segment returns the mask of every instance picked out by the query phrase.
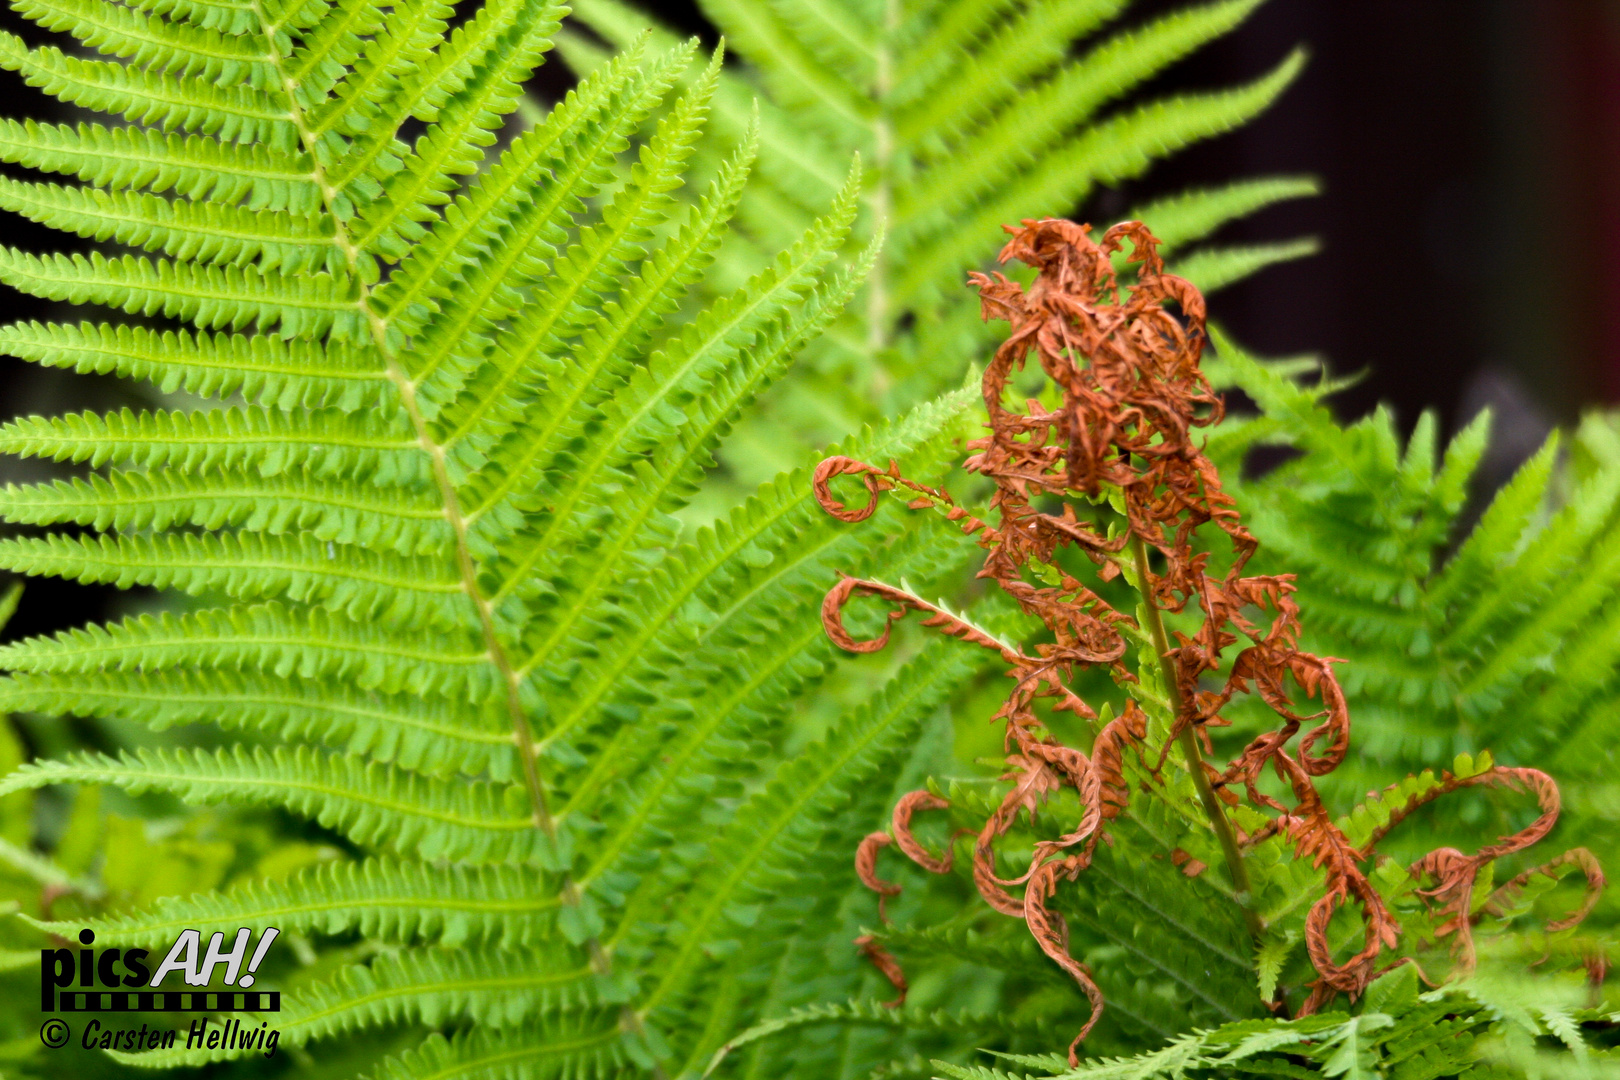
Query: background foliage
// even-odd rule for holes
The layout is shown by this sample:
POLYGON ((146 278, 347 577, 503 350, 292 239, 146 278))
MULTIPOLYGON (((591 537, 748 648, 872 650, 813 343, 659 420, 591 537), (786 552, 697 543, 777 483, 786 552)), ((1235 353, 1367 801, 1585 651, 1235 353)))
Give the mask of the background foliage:
MULTIPOLYGON (((749 487, 790 466, 800 445, 824 445, 861 423, 892 414, 957 383, 968 364, 982 358, 994 339, 961 287, 966 269, 989 265, 997 236, 1001 224, 1076 206, 1098 186, 1134 177, 1181 148, 1244 124, 1271 103, 1298 71, 1304 57, 1298 50, 1247 86, 1172 97, 1132 96, 1164 69, 1238 25, 1258 6, 1258 0, 1192 5, 1130 31, 1109 30, 1131 6, 1123 0, 1035 3, 707 4, 703 8, 742 63, 727 70, 715 105, 717 129, 738 138, 757 110, 760 128, 760 173, 741 201, 737 223, 746 240, 723 255, 706 281, 723 290, 750 272, 759 255, 792 235, 836 188, 855 153, 863 160, 865 207, 849 243, 860 245, 884 228, 885 242, 857 300, 800 359, 794 373, 733 434, 721 456, 730 475, 749 487)), ((1315 248, 1310 240, 1243 246, 1197 244, 1222 226, 1277 202, 1315 192, 1308 177, 1269 177, 1183 191, 1127 214, 1148 219, 1189 278, 1208 291, 1315 248)), ((599 41, 623 48, 649 20, 617 0, 589 0, 573 7, 581 29, 563 31, 561 52, 576 70, 590 70, 607 55, 599 41)), ((713 167, 699 154, 694 169, 713 167)))

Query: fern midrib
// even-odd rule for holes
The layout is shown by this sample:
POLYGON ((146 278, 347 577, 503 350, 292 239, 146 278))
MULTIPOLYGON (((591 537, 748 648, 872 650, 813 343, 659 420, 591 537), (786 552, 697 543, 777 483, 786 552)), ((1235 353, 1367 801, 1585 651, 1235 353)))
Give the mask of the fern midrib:
MULTIPOLYGON (((334 235, 358 288, 357 306, 364 317, 375 346, 387 365, 387 377, 395 386, 420 443, 430 459, 435 481, 454 535, 456 560, 463 585, 474 605, 489 656, 504 685, 507 707, 534 822, 555 850, 558 835, 537 770, 532 730, 520 699, 518 679, 496 631, 491 605, 478 588, 476 570, 467 541, 468 523, 460 511, 458 495, 448 473, 444 447, 435 441, 416 397, 416 386, 388 343, 388 324, 372 303, 370 287, 361 273, 360 254, 341 215, 336 210, 337 193, 330 182, 317 152, 316 136, 310 129, 296 95, 297 83, 284 73, 273 29, 263 10, 263 0, 254 0, 253 9, 271 49, 273 67, 282 81, 290 117, 309 156, 313 178, 321 193, 323 208, 334 224, 334 235)), ((610 957, 593 936, 584 943, 591 969, 605 975, 611 968, 610 957)), ((578 906, 582 897, 570 874, 564 872, 559 893, 562 904, 578 906)), ((620 1009, 622 1021, 637 1034, 643 1029, 641 1018, 627 1005, 620 1009)), ((662 1080, 661 1070, 654 1069, 656 1080, 662 1080)))
MULTIPOLYGON (((519 914, 543 911, 555 905, 556 901, 547 898, 481 901, 468 898, 432 898, 418 894, 396 896, 366 896, 361 903, 367 908, 401 907, 411 910, 435 910, 502 914, 519 914)), ((246 919, 267 921, 331 911, 353 913, 357 904, 352 897, 340 896, 328 901, 243 908, 222 917, 229 920, 246 919)), ((200 917, 195 911, 178 918, 158 921, 143 921, 129 929, 111 925, 106 935, 141 935, 140 940, 165 940, 175 932, 198 924, 200 917)))
POLYGON ((368 1007, 391 999, 419 997, 450 993, 472 994, 486 991, 496 996, 499 992, 563 985, 590 975, 589 968, 575 971, 537 975, 495 976, 446 980, 429 983, 416 983, 387 987, 365 994, 343 996, 333 1004, 284 1022, 283 1031, 297 1039, 300 1028, 307 1028, 344 1013, 364 1011, 368 1007))
POLYGON ((362 273, 360 252, 349 234, 346 221, 336 210, 338 194, 328 177, 318 151, 319 136, 312 128, 297 95, 298 83, 287 73, 274 36, 279 28, 266 17, 262 0, 254 0, 252 8, 269 46, 272 67, 282 84, 290 119, 298 133, 311 163, 311 177, 321 194, 323 209, 333 224, 334 236, 359 293, 354 305, 367 323, 375 348, 386 364, 386 375, 399 394, 402 407, 410 419, 420 447, 428 455, 444 511, 454 536, 456 560, 463 587, 473 602, 490 662, 495 666, 504 685, 507 706, 535 825, 555 844, 556 832, 535 764, 532 735, 519 698, 518 683, 494 627, 491 609, 476 585, 476 570, 467 543, 467 524, 460 511, 458 496, 447 472, 444 449, 434 441, 416 397, 415 386, 388 342, 388 324, 371 303, 371 290, 362 273))
MULTIPOLYGON (((82 768, 86 776, 114 776, 120 781, 128 781, 131 791, 163 787, 167 790, 199 789, 222 786, 234 789, 248 787, 309 792, 322 797, 321 803, 326 806, 338 799, 379 809, 399 818, 419 817, 476 831, 513 832, 529 829, 530 825, 526 819, 498 819, 486 815, 469 816, 431 808, 415 802, 381 798, 357 788, 346 788, 277 774, 269 777, 230 776, 164 771, 141 761, 142 772, 117 772, 102 764, 75 766, 70 762, 65 768, 70 773, 82 768)), ((36 768, 34 772, 52 774, 55 770, 36 768)))
MULTIPOLYGON (((133 690, 108 691, 82 685, 73 687, 74 696, 81 698, 101 697, 113 702, 142 701, 165 705, 181 702, 236 706, 243 703, 296 708, 311 708, 311 702, 304 698, 266 694, 222 694, 196 693, 180 696, 169 690, 144 693, 133 690)), ((463 741, 508 746, 512 739, 507 731, 497 734, 459 726, 438 725, 405 715, 378 711, 322 700, 319 705, 330 712, 413 727, 419 730, 463 741)), ((26 691, 22 693, 38 693, 42 691, 26 691)))

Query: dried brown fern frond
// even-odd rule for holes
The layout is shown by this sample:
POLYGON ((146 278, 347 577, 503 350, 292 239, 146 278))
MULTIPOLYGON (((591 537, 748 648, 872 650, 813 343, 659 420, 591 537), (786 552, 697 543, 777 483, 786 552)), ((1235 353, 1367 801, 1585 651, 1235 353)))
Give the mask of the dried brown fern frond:
MULTIPOLYGON (((1024 222, 1000 255, 1036 267, 1038 277, 1027 289, 999 275, 972 274, 986 318, 1007 320, 1012 329, 982 376, 989 431, 963 466, 994 481, 991 523, 969 515, 946 493, 869 464, 837 456, 816 470, 814 491, 824 510, 849 523, 869 518, 884 490, 909 491, 911 507, 941 509, 988 552, 979 577, 992 580, 1054 638, 1031 654, 898 587, 847 577, 828 591, 821 614, 831 640, 853 653, 876 651, 908 610, 924 614, 923 624, 998 653, 1015 685, 994 719, 1004 722, 1009 791, 983 823, 973 847, 973 878, 983 899, 998 912, 1024 919, 1041 950, 1074 978, 1094 1007, 1075 1044, 1087 1035, 1103 1011, 1102 995, 1088 969, 1070 954, 1065 921, 1047 905, 1059 886, 1087 869, 1108 824, 1129 807, 1124 751, 1146 740, 1149 719, 1133 700, 1096 734, 1089 754, 1059 742, 1037 718, 1036 702, 1095 721, 1098 713, 1069 686, 1078 669, 1103 665, 1119 683, 1137 680, 1126 665, 1127 635, 1141 629, 1059 565, 1058 552, 1071 546, 1098 566, 1102 582, 1127 572, 1141 589, 1173 716, 1153 770, 1163 769, 1173 743, 1181 747, 1252 931, 1263 929, 1249 906, 1241 848, 1279 834, 1323 873, 1322 893, 1306 917, 1306 945, 1317 976, 1303 1011, 1318 1009, 1336 993, 1359 994, 1379 971, 1378 957, 1396 944, 1399 926, 1367 875, 1378 837, 1358 850, 1334 823, 1313 783, 1343 762, 1350 740, 1350 713, 1329 659, 1299 649, 1300 615, 1290 575, 1245 575, 1257 544, 1194 434, 1221 419, 1224 406, 1198 367, 1204 340, 1205 302, 1187 281, 1164 272, 1154 236, 1138 221, 1116 225, 1094 243, 1086 225, 1046 219, 1024 222), (1035 843, 1028 871, 1011 880, 997 874, 997 846, 1023 811, 1032 822, 1041 803, 1065 787, 1078 795, 1082 815, 1073 830, 1035 843), (1205 763, 1209 726, 1226 724, 1219 713, 1238 694, 1256 694, 1281 720, 1219 770, 1205 763), (1055 408, 1030 398, 1022 412, 1006 406, 1009 381, 1033 356, 1062 394, 1055 408), (844 628, 843 609, 858 594, 896 603, 881 636, 858 641, 844 628), (1364 945, 1349 958, 1334 957, 1326 932, 1333 914, 1346 903, 1360 907, 1364 945), (1075 500, 1107 493, 1122 510, 1126 528, 1112 538, 1075 514, 1075 500), (1194 535, 1208 525, 1226 536, 1232 552, 1225 573, 1211 574, 1209 552, 1195 550, 1194 535), (1250 837, 1235 833, 1225 808, 1244 800, 1273 819, 1250 837), (840 475, 859 476, 870 494, 866 506, 850 510, 830 490, 840 475), (1196 631, 1166 636, 1162 611, 1197 613, 1196 631), (1137 282, 1121 290, 1112 264, 1128 243, 1137 282), (1285 784, 1291 803, 1261 790, 1260 779, 1268 765, 1285 784), (1320 706, 1307 715, 1293 701, 1297 693, 1320 706)), ((1484 863, 1538 842, 1557 818, 1557 786, 1537 770, 1494 768, 1441 789, 1492 783, 1537 793, 1544 813, 1531 827, 1471 855, 1440 848, 1411 867, 1412 876, 1434 883, 1419 893, 1446 921, 1464 968, 1471 962, 1470 918, 1474 880, 1484 863)), ((931 873, 951 870, 951 852, 935 857, 911 835, 913 813, 950 805, 932 792, 913 792, 896 806, 891 833, 874 833, 861 844, 856 861, 860 879, 886 899, 900 890, 876 876, 878 851, 891 842, 931 873)), ((868 939, 862 946, 904 993, 899 966, 868 939)), ((1589 854, 1580 864, 1595 891, 1603 881, 1589 854)), ((1492 902, 1509 902, 1517 877, 1492 902)))

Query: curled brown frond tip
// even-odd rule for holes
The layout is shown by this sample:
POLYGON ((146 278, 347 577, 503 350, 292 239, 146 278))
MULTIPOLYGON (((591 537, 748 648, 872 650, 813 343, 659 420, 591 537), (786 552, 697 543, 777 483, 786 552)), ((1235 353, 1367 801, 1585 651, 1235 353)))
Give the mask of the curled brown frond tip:
POLYGON ((887 1008, 898 1008, 904 1005, 909 988, 906 978, 899 964, 894 958, 873 935, 864 935, 855 939, 854 943, 860 953, 870 961, 898 992, 898 996, 895 1000, 883 1003, 887 1008))
MULTIPOLYGON (((942 608, 883 582, 844 577, 827 593, 821 612, 828 636, 848 652, 876 652, 908 610, 924 615, 922 624, 992 651, 1008 664, 1014 688, 994 718, 1006 724, 1008 792, 980 827, 973 846, 972 877, 983 899, 998 912, 1023 919, 1043 952, 1073 977, 1093 1008, 1076 1045, 1100 1019, 1104 1000, 1088 968, 1070 955, 1067 926, 1047 904, 1063 880, 1073 880, 1088 867, 1109 823, 1129 806, 1124 750, 1147 739, 1148 718, 1133 698, 1096 735, 1089 753, 1059 743, 1037 719, 1036 702, 1094 720, 1099 714, 1069 686, 1077 669, 1102 665, 1122 684, 1138 679, 1124 662, 1134 622, 1061 567, 1057 553, 1070 548, 1097 566, 1100 580, 1134 576, 1148 613, 1186 612, 1200 621, 1194 634, 1155 635, 1173 717, 1154 774, 1180 741, 1218 833, 1233 834, 1223 808, 1244 800, 1273 819, 1245 843, 1279 835, 1323 873, 1323 891, 1306 918, 1306 946, 1317 975, 1304 1011, 1318 1009, 1337 993, 1359 995, 1376 974, 1379 954, 1395 945, 1399 926, 1361 868, 1371 851, 1353 846, 1322 804, 1313 782, 1343 762, 1351 738, 1348 708, 1329 659, 1300 650, 1300 616, 1291 575, 1245 575, 1257 545, 1195 433, 1221 420, 1224 406, 1198 366, 1206 338, 1204 299, 1188 281, 1165 272, 1155 236, 1141 222, 1122 222, 1094 241, 1088 226, 1048 218, 1015 227, 999 259, 1032 265, 1038 274, 1027 288, 999 274, 970 274, 986 319, 1006 320, 1011 330, 982 375, 989 434, 971 442, 964 468, 993 480, 991 523, 969 515, 946 492, 848 457, 828 457, 814 473, 814 494, 824 510, 846 523, 869 519, 884 492, 904 490, 910 508, 940 510, 987 552, 979 577, 992 581, 1048 630, 1051 641, 1026 652, 942 608), (996 848, 1022 812, 1033 822, 1037 808, 1060 788, 1077 793, 1082 814, 1072 831, 1036 842, 1027 872, 1009 880, 1000 875, 996 848), (1221 770, 1205 765, 1197 748, 1236 694, 1255 694, 1276 713, 1280 724, 1252 741, 1221 770), (844 628, 843 609, 858 594, 895 604, 879 637, 858 641, 844 628), (1347 960, 1335 957, 1326 933, 1333 914, 1348 903, 1361 910, 1364 946, 1347 960), (1009 407, 1009 382, 1034 357, 1057 393, 1009 407), (1125 528, 1112 536, 1075 508, 1104 494, 1122 512, 1125 528), (1216 575, 1193 536, 1207 526, 1226 539, 1232 555, 1216 575), (858 475, 868 501, 852 511, 831 492, 833 479, 858 475), (1288 805, 1258 787, 1268 766, 1282 778, 1293 799, 1288 805), (1136 270, 1135 283, 1121 286, 1114 269, 1117 255, 1136 270), (1309 714, 1295 706, 1296 694, 1317 702, 1309 714), (1149 551, 1159 552, 1162 569, 1151 569, 1149 551)), ((1531 827, 1471 856, 1443 848, 1413 866, 1411 874, 1434 883, 1421 894, 1450 918, 1465 965, 1473 883, 1483 863, 1539 841, 1557 817, 1557 787, 1535 770, 1490 769, 1469 780, 1535 792, 1545 812, 1531 827)), ((910 832, 914 811, 948 809, 947 799, 914 791, 895 808, 892 833, 867 836, 856 857, 857 872, 883 901, 899 891, 875 875, 878 850, 891 842, 925 870, 950 872, 953 852, 934 856, 910 832)), ((1492 895, 1504 906, 1529 875, 1581 868, 1589 883, 1588 902, 1557 927, 1585 917, 1603 880, 1595 861, 1584 852, 1522 874, 1492 895)), ((903 992, 903 977, 894 958, 864 938, 860 947, 903 992)), ((1180 849, 1171 857, 1191 877, 1207 869, 1180 849)), ((1228 871, 1237 879, 1241 860, 1231 840, 1228 871)))

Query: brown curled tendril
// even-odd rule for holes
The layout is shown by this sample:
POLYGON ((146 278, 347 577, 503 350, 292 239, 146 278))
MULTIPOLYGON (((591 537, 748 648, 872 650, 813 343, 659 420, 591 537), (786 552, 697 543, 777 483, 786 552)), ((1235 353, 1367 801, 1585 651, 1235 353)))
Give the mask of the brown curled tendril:
POLYGON ((950 801, 926 791, 913 791, 902 797, 893 811, 892 824, 894 842, 908 858, 931 873, 944 874, 951 872, 954 860, 954 851, 948 847, 942 857, 935 858, 915 838, 911 830, 911 819, 916 810, 930 810, 949 809, 950 801))
POLYGON ((1581 904, 1573 911, 1562 918, 1549 922, 1545 928, 1548 933, 1556 933, 1579 925, 1594 909, 1606 885, 1606 880, 1600 864, 1591 851, 1584 847, 1576 847, 1538 866, 1525 870, 1493 891, 1483 908, 1482 912, 1498 916, 1505 915, 1532 877, 1545 876, 1555 881, 1562 877, 1557 872, 1561 867, 1572 866, 1581 871, 1586 879, 1587 886, 1581 904))
MULTIPOLYGON (((1559 792, 1551 777, 1537 769, 1494 767, 1478 775, 1461 779, 1448 776, 1442 787, 1451 790, 1478 785, 1498 785, 1535 794, 1542 814, 1524 829, 1483 848, 1471 856, 1449 846, 1434 850, 1408 868, 1413 877, 1434 879, 1432 887, 1416 891, 1441 914, 1449 917, 1436 931, 1438 936, 1456 935, 1454 948, 1460 973, 1472 972, 1475 960, 1472 934, 1474 889, 1480 869, 1494 859, 1526 849, 1545 837, 1555 824, 1560 811, 1559 792)), ((1576 919, 1566 925, 1573 926, 1584 917, 1584 909, 1576 919)), ((1408 806, 1399 811, 1405 817, 1414 807, 1408 806)))
POLYGON ((895 1000, 882 1003, 888 1008, 898 1008, 904 1005, 909 988, 907 980, 902 969, 895 959, 873 935, 863 935, 853 941, 859 951, 894 987, 898 992, 898 996, 895 1000))
POLYGON ((888 642, 892 625, 905 615, 907 609, 925 613, 924 626, 940 628, 947 634, 998 652, 1011 663, 1029 659, 1020 653, 956 616, 901 589, 878 582, 845 577, 824 596, 821 610, 823 623, 831 640, 842 649, 859 654, 880 651, 888 642), (863 641, 854 639, 843 627, 842 610, 855 593, 877 596, 894 601, 902 606, 888 614, 885 628, 879 637, 863 641))
POLYGON ((880 493, 884 489, 883 473, 874 467, 847 457, 828 457, 818 465, 813 475, 813 490, 818 502, 825 511, 839 520, 849 523, 864 521, 874 513, 879 505, 880 493), (833 477, 846 474, 860 475, 869 495, 869 502, 862 508, 850 510, 831 494, 830 482, 833 477))
POLYGON ((879 919, 884 922, 888 922, 885 910, 886 900, 902 893, 902 888, 899 884, 882 880, 877 876, 876 865, 879 850, 893 842, 892 838, 885 832, 874 832, 863 838, 857 849, 855 860, 856 873, 861 883, 879 895, 879 919))
MULTIPOLYGON (((981 379, 990 434, 970 442, 964 468, 994 481, 990 522, 972 517, 945 492, 848 457, 827 458, 815 471, 813 493, 826 512, 848 523, 871 517, 883 492, 905 489, 911 508, 940 510, 987 552, 979 577, 992 581, 1046 628, 1051 638, 1028 653, 893 585, 846 576, 826 594, 821 615, 830 640, 850 652, 876 652, 908 610, 923 614, 923 625, 996 652, 1008 666, 1014 689, 993 718, 1005 724, 1008 792, 980 826, 973 844, 972 877, 983 899, 997 912, 1024 920, 1042 951, 1074 979, 1093 1009, 1069 1056, 1102 1016, 1103 997, 1088 968, 1070 954, 1067 925, 1047 904, 1061 883, 1085 872, 1107 827, 1130 803, 1124 751, 1145 741, 1148 720, 1134 700, 1096 735, 1089 754, 1057 742, 1036 717, 1037 700, 1091 720, 1098 714, 1069 687, 1076 670, 1105 665, 1119 684, 1137 678, 1125 665, 1126 631, 1137 626, 1058 565, 1057 552, 1070 547, 1095 564, 1103 582, 1131 569, 1123 554, 1131 545, 1146 611, 1197 614, 1197 629, 1164 638, 1163 659, 1173 716, 1154 774, 1179 740, 1210 798, 1204 801, 1238 887, 1243 848, 1279 836, 1322 873, 1323 891, 1306 916, 1306 948, 1317 975, 1302 1013, 1318 1010, 1339 993, 1358 996, 1379 972, 1380 954, 1396 945, 1399 926, 1362 869, 1385 832, 1420 803, 1461 787, 1486 783, 1535 792, 1544 812, 1535 824, 1470 856, 1443 847, 1412 866, 1412 873, 1433 883, 1421 892, 1469 956, 1472 886, 1482 865, 1541 840, 1557 817, 1557 786, 1537 770, 1496 768, 1462 781, 1452 777, 1396 813, 1362 848, 1354 847, 1320 801, 1314 781, 1338 768, 1350 748, 1350 715, 1330 658, 1304 653, 1292 575, 1245 575, 1257 545, 1195 433, 1221 420, 1225 408, 1198 366, 1205 340, 1203 299, 1191 283, 1164 272, 1156 238, 1141 222, 1122 222, 1094 242, 1088 226, 1047 218, 1014 228, 999 260, 1020 260, 1038 271, 1028 288, 999 275, 971 274, 985 319, 1007 320, 1011 328, 981 379), (1072 831, 1035 842, 1027 872, 1010 881, 998 873, 998 846, 1022 813, 1033 826, 1040 806, 1063 788, 1078 795, 1082 816, 1072 831), (1228 724, 1220 712, 1238 694, 1254 694, 1278 716, 1279 726, 1258 736, 1221 770, 1196 759, 1211 750, 1207 729, 1228 724), (843 609, 859 594, 895 604, 879 637, 858 641, 844 628, 843 609), (1029 399, 1021 411, 1005 405, 1010 379, 1033 358, 1059 391, 1059 405, 1029 399), (1126 531, 1108 536, 1075 513, 1075 499, 1107 491, 1124 513, 1126 531), (1361 910, 1364 944, 1348 958, 1335 957, 1327 933, 1332 916, 1348 904, 1361 910), (1232 554, 1218 577, 1192 539, 1206 525, 1225 536, 1232 554), (1245 800, 1271 820, 1248 836, 1236 837, 1223 809, 1245 800), (830 491, 832 479, 858 475, 869 494, 866 506, 851 511, 830 491), (1128 249, 1137 283, 1121 287, 1112 263, 1128 249), (1259 787, 1267 767, 1285 783, 1287 800, 1259 787), (1146 553, 1158 552, 1163 568, 1153 570, 1146 553), (1294 695, 1316 703, 1301 710, 1294 695)), ((945 809, 945 799, 914 791, 895 808, 894 833, 868 836, 856 857, 862 882, 888 896, 874 869, 879 848, 891 842, 932 873, 949 872, 952 852, 936 859, 910 836, 909 821, 916 808, 945 809)), ((1589 912, 1604 878, 1591 855, 1579 849, 1515 878, 1492 895, 1504 906, 1529 877, 1574 865, 1586 873, 1589 891, 1582 908, 1552 925, 1566 929, 1589 912)), ((892 957, 867 953, 888 974, 899 971, 892 957)))

